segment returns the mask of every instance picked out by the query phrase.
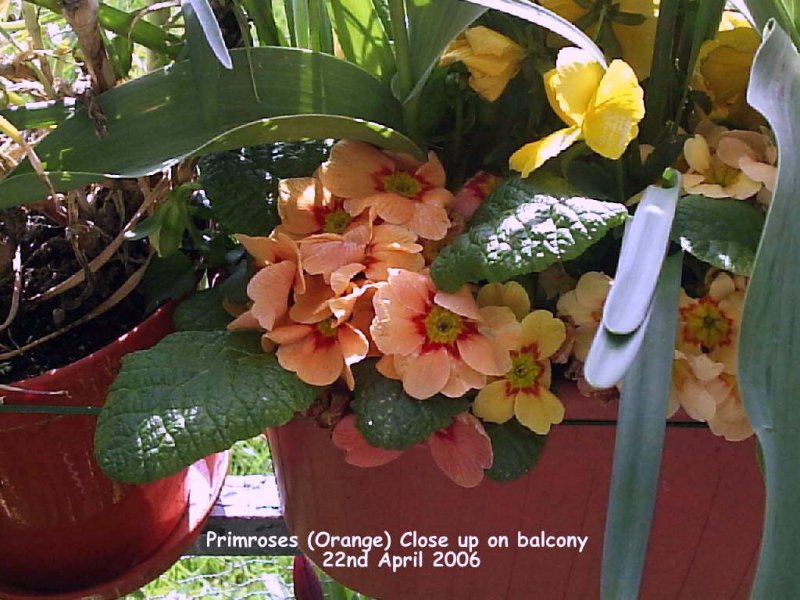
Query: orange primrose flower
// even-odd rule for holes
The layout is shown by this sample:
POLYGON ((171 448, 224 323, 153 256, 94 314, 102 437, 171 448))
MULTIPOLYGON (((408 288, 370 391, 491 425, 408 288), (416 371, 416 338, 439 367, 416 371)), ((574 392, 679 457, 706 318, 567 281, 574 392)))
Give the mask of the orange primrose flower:
POLYGON ((324 186, 334 195, 345 198, 344 208, 353 217, 374 206, 378 216, 388 223, 407 227, 423 238, 436 240, 444 237, 450 224, 446 209, 452 198, 452 194, 444 188, 446 178, 444 170, 436 155, 430 152, 427 162, 421 163, 406 155, 389 155, 366 143, 349 140, 342 140, 333 146, 329 160, 322 165, 319 176, 324 186))
POLYGON ((510 350, 518 339, 519 325, 512 311, 506 307, 478 307, 472 293, 466 286, 454 294, 438 291, 427 274, 390 268, 387 282, 379 285, 373 300, 376 315, 370 329, 376 347, 385 355, 377 365, 384 376, 402 380, 405 391, 414 398, 426 399, 440 392, 451 397, 459 397, 470 389, 483 387, 487 375, 501 375, 511 367, 510 350))

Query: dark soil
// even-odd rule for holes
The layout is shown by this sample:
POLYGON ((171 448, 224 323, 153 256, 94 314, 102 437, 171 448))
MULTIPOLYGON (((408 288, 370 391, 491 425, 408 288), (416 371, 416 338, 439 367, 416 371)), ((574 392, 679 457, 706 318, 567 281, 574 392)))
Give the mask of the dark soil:
MULTIPOLYGON (((107 264, 90 279, 66 292, 44 301, 33 301, 34 297, 82 270, 64 223, 60 223, 51 207, 27 207, 0 211, 0 324, 4 322, 10 310, 15 277, 11 264, 16 248, 20 247, 22 263, 22 291, 19 310, 10 327, 0 333, 0 354, 6 353, 75 322, 111 296, 146 260, 148 253, 146 241, 125 242, 107 264)), ((10 383, 31 377, 49 369, 64 366, 102 347, 131 329, 143 319, 144 301, 140 292, 134 292, 109 311, 19 356, 0 360, 0 383, 10 383)), ((82 210, 76 228, 78 245, 86 260, 91 261, 114 239, 141 202, 139 192, 121 191, 112 192, 103 188, 82 210)))

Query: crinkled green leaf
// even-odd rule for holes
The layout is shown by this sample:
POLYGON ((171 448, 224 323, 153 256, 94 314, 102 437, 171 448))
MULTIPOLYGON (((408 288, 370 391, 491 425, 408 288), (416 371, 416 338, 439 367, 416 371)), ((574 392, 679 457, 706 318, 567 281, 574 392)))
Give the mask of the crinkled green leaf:
POLYGON ((95 438, 96 456, 101 467, 111 479, 132 483, 148 482, 174 473, 205 456, 228 448, 237 441, 258 435, 267 428, 282 425, 311 404, 317 393, 315 388, 302 382, 292 373, 281 368, 273 354, 265 354, 260 347, 260 335, 256 332, 187 331, 169 335, 151 349, 130 354, 124 358, 121 372, 110 389, 107 402, 99 416, 95 438))
POLYGON ((424 400, 416 400, 406 394, 400 381, 386 378, 377 372, 374 359, 357 364, 353 369, 356 382, 354 401, 352 407, 356 414, 356 426, 370 444, 382 448, 402 450, 426 440, 431 433, 450 425, 453 416, 465 411, 471 402, 468 398, 450 398, 440 395, 424 400))
POLYGON ((175 252, 165 257, 154 257, 145 273, 142 284, 144 290, 147 313, 151 311, 167 300, 181 298, 195 288, 197 278, 195 272, 195 264, 182 252, 175 252))
POLYGON ((503 482, 511 481, 528 473, 538 461, 547 440, 547 436, 538 435, 522 425, 516 419, 512 419, 503 424, 484 423, 484 427, 491 440, 494 459, 491 468, 486 471, 487 477, 496 481, 503 482))
POLYGON ((738 353, 738 380, 744 406, 763 450, 766 476, 766 510, 761 552, 751 598, 763 599, 800 597, 800 573, 794 566, 800 551, 800 449, 800 412, 797 407, 800 373, 797 362, 800 351, 800 280, 796 271, 800 257, 800 206, 797 199, 800 194, 800 69, 800 56, 786 33, 771 22, 765 30, 763 42, 755 57, 748 92, 748 102, 766 118, 775 133, 779 156, 778 177, 744 303, 738 353))
POLYGON ((223 308, 223 296, 218 288, 211 288, 196 292, 184 301, 177 307, 173 319, 176 331, 216 331, 225 330, 232 317, 223 308))
POLYGON ((333 140, 311 140, 313 141, 268 144, 248 147, 242 150, 243 156, 251 161, 259 168, 263 169, 275 177, 282 179, 287 178, 308 177, 312 175, 320 165, 328 157, 333 140))
POLYGON ((478 217, 478 223, 442 250, 431 266, 431 274, 440 290, 454 292, 467 282, 490 281, 505 281, 513 277, 543 270, 554 263, 577 258, 611 229, 623 223, 629 214, 623 204, 578 197, 559 198, 537 192, 534 187, 526 195, 523 180, 513 180, 499 188, 488 198, 478 217))
POLYGON ((225 232, 231 234, 239 233, 254 236, 268 235, 274 227, 280 223, 277 207, 277 180, 242 152, 232 151, 207 155, 199 160, 200 182, 210 203, 214 218, 225 232))
POLYGON ((671 236, 672 240, 679 243, 683 249, 699 259, 716 267, 744 275, 749 275, 754 265, 756 253, 765 218, 763 211, 749 203, 733 199, 713 199, 698 195, 692 195, 681 199, 678 204, 671 236))

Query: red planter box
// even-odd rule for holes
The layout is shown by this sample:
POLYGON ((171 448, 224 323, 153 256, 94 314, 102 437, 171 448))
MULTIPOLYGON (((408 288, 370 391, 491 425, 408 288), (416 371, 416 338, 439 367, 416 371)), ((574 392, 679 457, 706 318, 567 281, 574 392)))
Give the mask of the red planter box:
MULTIPOLYGON (((589 599, 599 597, 600 567, 614 439, 615 406, 603 407, 578 395, 574 387, 566 385, 559 390, 571 420, 588 420, 554 427, 541 458, 530 474, 512 483, 483 482, 477 489, 463 489, 449 482, 435 466, 426 447, 415 447, 387 466, 369 469, 349 466, 329 440, 329 434, 309 420, 298 420, 268 433, 287 523, 311 559, 343 584, 381 600, 423 598, 464 600, 551 598, 589 599), (325 547, 325 534, 310 547, 308 536, 320 531, 345 537, 340 542, 352 544, 355 536, 390 536, 392 544, 386 556, 408 557, 406 567, 379 566, 385 549, 375 547, 364 561, 360 548, 325 547), (401 536, 410 531, 424 537, 446 536, 448 548, 400 547, 401 536), (558 536, 589 536, 582 552, 575 548, 531 548, 531 538, 546 542, 556 543, 558 536), (471 534, 480 542, 473 554, 457 544, 471 534), (509 547, 489 548, 491 536, 507 536, 509 547), (348 567, 334 567, 338 559, 348 567), (420 564, 413 562, 416 551, 420 564)), ((647 599, 747 598, 757 557, 763 514, 763 485, 755 458, 754 440, 729 444, 703 428, 674 421, 668 426, 658 499, 641 595, 647 599)))
MULTIPOLYGON (((144 486, 123 485, 107 479, 94 459, 93 444, 96 416, 2 413, 0 417, 0 597, 6 599, 35 597, 51 593, 60 598, 82 597, 91 591, 93 598, 113 598, 139 587, 178 559, 182 548, 189 544, 218 493, 227 464, 227 456, 214 456, 180 473, 144 486), (189 519, 190 491, 199 482, 207 497, 216 485, 212 498, 204 497, 189 519)), ((63 368, 12 385, 31 390, 67 390, 69 395, 36 395, 2 391, 6 404, 30 404, 100 406, 105 402, 107 390, 119 369, 122 355, 151 346, 172 331, 173 304, 159 310, 134 330, 97 352, 63 368)))

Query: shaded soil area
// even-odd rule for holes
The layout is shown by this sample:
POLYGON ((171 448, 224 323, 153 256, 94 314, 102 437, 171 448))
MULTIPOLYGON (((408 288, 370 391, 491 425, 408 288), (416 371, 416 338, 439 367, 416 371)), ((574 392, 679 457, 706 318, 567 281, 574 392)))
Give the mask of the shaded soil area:
POLYGON ((71 289, 47 299, 36 298, 76 273, 85 271, 84 266, 100 254, 116 236, 141 203, 139 192, 102 189, 81 204, 78 218, 68 227, 64 211, 52 206, 17 208, 0 211, 0 328, 13 315, 10 325, 0 332, 0 383, 9 383, 35 376, 46 370, 66 365, 102 347, 126 332, 143 319, 144 299, 136 290, 113 308, 99 316, 19 355, 10 358, 2 356, 43 337, 66 328, 89 313, 114 294, 126 280, 146 262, 148 251, 145 241, 125 241, 102 268, 71 289), (12 309, 16 286, 18 310, 12 309), (16 255, 21 268, 13 267, 16 255))

